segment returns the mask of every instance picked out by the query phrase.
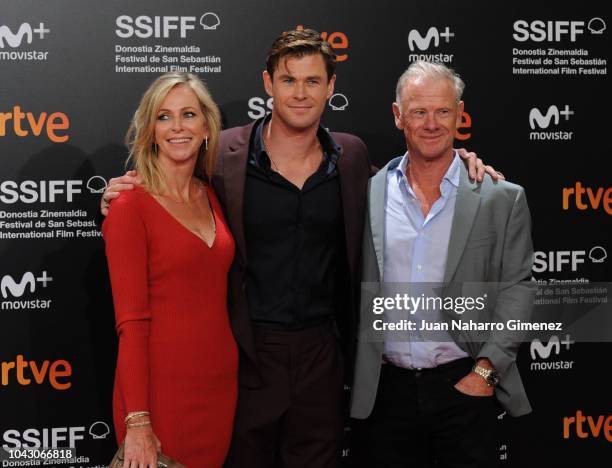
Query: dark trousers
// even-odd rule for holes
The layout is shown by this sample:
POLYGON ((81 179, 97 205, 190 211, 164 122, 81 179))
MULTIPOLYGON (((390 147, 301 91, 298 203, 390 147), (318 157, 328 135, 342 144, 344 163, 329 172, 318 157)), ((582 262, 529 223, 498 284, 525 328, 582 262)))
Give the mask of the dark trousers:
POLYGON ((343 408, 343 360, 339 344, 330 323, 299 331, 274 331, 255 328, 255 337, 258 362, 263 380, 263 387, 254 389, 240 387, 239 392, 233 439, 225 468, 334 468, 338 466, 342 446, 344 421, 343 408))
POLYGON ((352 459, 360 459, 352 465, 373 468, 494 468, 497 464, 497 451, 499 444, 497 437, 497 416, 501 411, 495 397, 476 397, 463 394, 454 388, 454 384, 469 372, 473 364, 471 359, 465 358, 435 368, 416 371, 404 369, 388 364, 383 365, 374 409, 369 419, 357 423, 355 436, 361 446, 351 447, 352 459))

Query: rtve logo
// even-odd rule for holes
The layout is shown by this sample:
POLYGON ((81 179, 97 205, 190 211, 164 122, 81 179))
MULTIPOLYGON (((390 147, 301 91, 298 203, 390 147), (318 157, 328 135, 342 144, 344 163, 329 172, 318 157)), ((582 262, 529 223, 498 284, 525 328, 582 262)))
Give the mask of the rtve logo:
POLYGON ((529 112, 529 123, 531 130, 536 130, 529 133, 530 140, 571 140, 574 132, 560 131, 537 131, 548 129, 551 124, 556 125, 560 124, 561 116, 566 122, 574 115, 574 111, 567 104, 562 108, 555 105, 550 105, 544 113, 539 109, 534 107, 529 112))
POLYGON ((578 438, 585 439, 590 437, 597 438, 601 436, 605 438, 608 442, 612 442, 612 415, 606 416, 602 415, 594 417, 590 416, 585 416, 581 410, 577 410, 575 416, 563 417, 563 439, 571 439, 575 434, 578 438))
POLYGON ((27 137, 31 134, 38 137, 44 134, 49 140, 55 143, 63 143, 69 140, 69 135, 62 131, 70 129, 70 122, 68 117, 65 113, 59 112, 54 112, 49 115, 45 112, 37 114, 30 112, 22 112, 20 105, 15 105, 11 112, 0 112, 0 137, 3 137, 11 133, 18 137, 27 137), (65 134, 57 133, 60 132, 65 134))
POLYGON ((0 281, 0 292, 3 298, 5 299, 9 298, 9 295, 13 297, 22 297, 28 289, 31 294, 35 292, 37 283, 41 283, 43 288, 47 288, 47 283, 53 281, 53 278, 48 275, 47 271, 43 271, 41 275, 36 278, 33 272, 29 272, 24 273, 20 281, 18 283, 11 275, 4 275, 0 281))
POLYGON ((121 38, 131 38, 134 36, 141 38, 169 38, 174 35, 178 34, 180 38, 187 38, 187 31, 192 31, 196 29, 196 24, 199 24, 203 30, 216 30, 221 23, 219 16, 212 12, 206 12, 199 19, 195 16, 151 16, 142 15, 135 17, 124 15, 117 17, 115 22, 117 29, 115 29, 116 35, 121 38))
MULTIPOLYGON (((578 266, 584 264, 587 253, 585 250, 573 251, 538 251, 534 252, 534 264, 531 270, 536 273, 551 272, 562 272, 568 268, 573 272, 578 271, 578 266)), ((592 263, 603 263, 607 257, 607 251, 601 246, 594 246, 588 253, 588 257, 592 263)))
POLYGON ((612 187, 597 187, 599 188, 584 187, 580 181, 576 181, 575 187, 568 187, 562 188, 562 209, 565 211, 570 209, 570 206, 574 206, 579 210, 583 211, 588 210, 597 210, 601 207, 608 215, 612 215, 612 187), (586 199, 583 198, 586 192, 586 199))
POLYGON ((10 385, 15 382, 20 385, 24 386, 33 385, 43 385, 46 381, 55 389, 61 391, 69 389, 72 385, 69 379, 72 375, 72 365, 66 360, 57 360, 52 362, 45 360, 40 364, 35 361, 26 361, 22 355, 17 355, 15 360, 11 361, 4 361, 0 362, 0 386, 5 387, 10 385))
MULTIPOLYGON (((448 26, 445 26, 441 33, 438 28, 431 26, 423 36, 417 29, 410 30, 408 34, 408 45, 411 52, 421 52, 429 50, 432 46, 436 48, 440 46, 441 37, 447 45, 455 35, 448 26)), ((453 58, 453 54, 431 54, 413 53, 409 55, 409 61, 425 60, 430 61, 452 62, 453 58)))
MULTIPOLYGON (((328 42, 334 51, 336 56, 336 62, 342 62, 348 60, 348 53, 340 53, 340 51, 345 51, 349 46, 349 40, 346 34, 342 32, 330 32, 323 31, 321 34, 321 39, 328 42)), ((304 25, 297 25, 295 29, 304 29, 304 25)))
POLYGON ((0 25, 0 49, 4 49, 6 44, 7 45, 12 48, 17 48, 22 45, 24 38, 28 44, 32 44, 33 35, 37 34, 39 39, 45 39, 46 34, 50 33, 50 29, 45 27, 44 23, 39 23, 39 27, 34 28, 28 23, 22 23, 15 34, 7 25, 0 25))
POLYGON ((461 122, 457 127, 455 135, 455 139, 462 141, 468 140, 471 136, 471 133, 468 132, 464 133, 461 132, 462 129, 470 129, 472 125, 472 119, 470 115, 464 110, 461 117, 461 122))

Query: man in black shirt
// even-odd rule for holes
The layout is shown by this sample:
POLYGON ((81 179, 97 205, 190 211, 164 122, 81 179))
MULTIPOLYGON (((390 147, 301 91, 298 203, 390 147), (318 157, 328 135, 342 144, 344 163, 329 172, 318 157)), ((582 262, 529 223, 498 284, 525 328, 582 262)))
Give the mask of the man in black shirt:
POLYGON ((231 323, 241 352, 238 402, 233 442, 226 467, 333 467, 338 465, 344 425, 343 402, 344 351, 340 343, 348 345, 357 296, 358 273, 366 187, 371 170, 365 144, 355 136, 328 132, 319 124, 321 116, 335 85, 335 59, 331 47, 312 29, 285 32, 275 41, 268 55, 264 81, 266 90, 275 100, 270 116, 245 127, 226 130, 222 133, 219 164, 212 181, 236 240, 237 250, 229 281, 231 323))

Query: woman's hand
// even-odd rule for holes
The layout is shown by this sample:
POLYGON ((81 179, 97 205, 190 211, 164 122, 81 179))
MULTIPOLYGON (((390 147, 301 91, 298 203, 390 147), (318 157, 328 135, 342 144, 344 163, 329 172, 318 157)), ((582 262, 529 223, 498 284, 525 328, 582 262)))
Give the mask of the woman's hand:
POLYGON ((150 424, 145 426, 133 427, 128 427, 125 439, 124 448, 124 463, 123 468, 157 468, 157 454, 162 451, 160 442, 154 433, 150 424))

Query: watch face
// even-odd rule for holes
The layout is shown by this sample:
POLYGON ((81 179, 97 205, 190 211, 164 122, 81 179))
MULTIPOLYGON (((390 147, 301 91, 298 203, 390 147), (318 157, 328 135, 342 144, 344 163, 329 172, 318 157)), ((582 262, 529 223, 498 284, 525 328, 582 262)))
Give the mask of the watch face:
POLYGON ((499 376, 497 372, 491 372, 488 377, 487 380, 490 385, 497 385, 499 382, 499 376))

